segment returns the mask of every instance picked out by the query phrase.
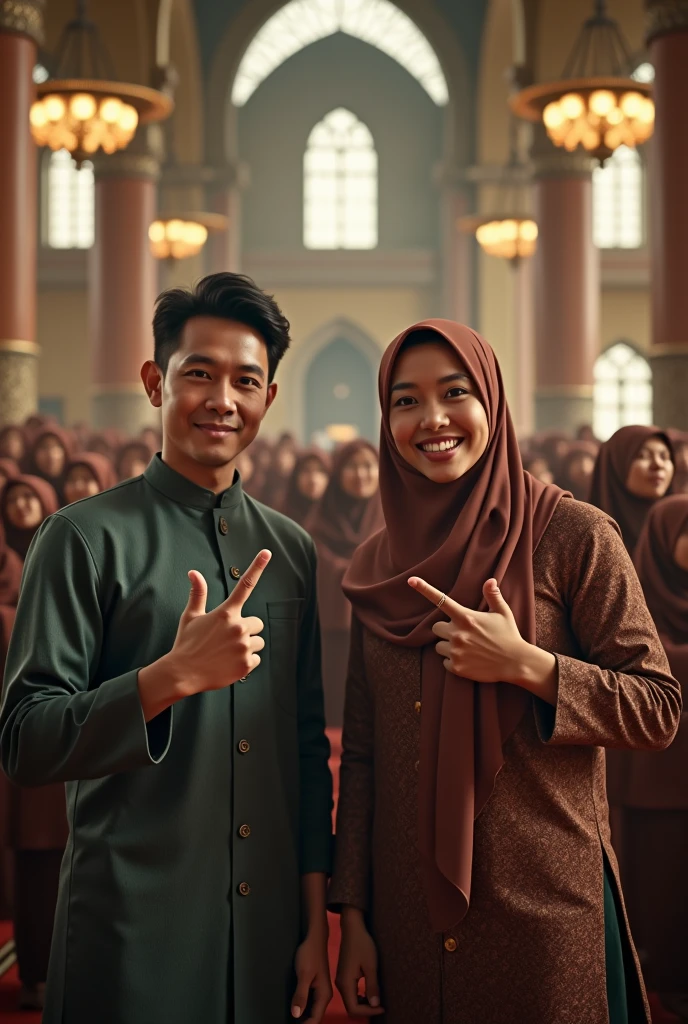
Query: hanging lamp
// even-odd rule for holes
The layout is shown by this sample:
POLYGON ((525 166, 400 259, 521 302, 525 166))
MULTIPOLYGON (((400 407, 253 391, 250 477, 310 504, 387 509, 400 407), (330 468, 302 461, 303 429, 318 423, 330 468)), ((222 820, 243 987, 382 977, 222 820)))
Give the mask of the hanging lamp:
POLYGON ((65 149, 71 153, 79 166, 99 150, 109 154, 125 148, 133 138, 138 125, 164 120, 173 110, 173 101, 167 93, 142 85, 117 81, 112 62, 95 23, 88 18, 85 0, 77 0, 75 17, 65 26, 52 63, 54 74, 36 86, 37 99, 31 107, 30 118, 32 135, 37 144, 56 150, 65 149))
POLYGON ((209 212, 197 212, 159 217, 149 226, 149 239, 151 252, 156 259, 174 261, 189 258, 196 255, 203 249, 209 234, 226 230, 228 225, 228 218, 221 214, 209 212))
POLYGON ((509 101, 512 111, 520 117, 533 122, 542 121, 551 140, 556 146, 572 151, 581 146, 602 164, 622 145, 634 147, 647 141, 653 132, 654 112, 650 83, 637 81, 631 77, 632 55, 617 22, 608 15, 606 0, 594 0, 593 14, 584 23, 559 80, 530 86, 513 95, 509 101))

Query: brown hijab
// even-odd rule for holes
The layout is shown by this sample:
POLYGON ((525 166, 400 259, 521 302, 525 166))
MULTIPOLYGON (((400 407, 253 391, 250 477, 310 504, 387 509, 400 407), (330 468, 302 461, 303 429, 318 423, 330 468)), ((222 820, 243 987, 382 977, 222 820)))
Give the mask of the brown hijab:
POLYGON ((677 565, 674 559, 674 551, 678 538, 688 527, 688 495, 679 494, 658 501, 650 511, 636 547, 634 561, 644 591, 647 604, 659 633, 675 644, 688 644, 688 572, 677 565))
POLYGON ((0 518, 4 525, 8 545, 24 560, 32 540, 40 525, 30 529, 20 529, 12 525, 8 520, 6 511, 7 497, 12 488, 21 484, 31 488, 38 497, 42 507, 44 519, 58 511, 59 505, 58 497, 54 487, 42 478, 27 474, 23 474, 8 482, 0 494, 0 518))
POLYGON ((20 472, 18 464, 14 459, 4 456, 0 456, 0 472, 7 480, 14 479, 18 476, 20 472))
POLYGON ((302 451, 298 458, 294 469, 290 478, 283 507, 279 510, 298 524, 303 526, 317 503, 303 494, 299 488, 299 476, 304 466, 311 460, 317 460, 325 473, 329 476, 331 472, 331 463, 328 455, 317 447, 312 447, 302 451))
POLYGON ((626 482, 632 463, 643 444, 652 437, 661 437, 673 452, 670 439, 666 433, 656 426, 630 425, 619 429, 600 447, 593 476, 589 502, 608 514, 618 525, 627 549, 632 555, 647 515, 657 500, 638 497, 627 491, 626 482))
POLYGON ((4 525, 0 521, 0 606, 13 606, 17 604, 23 564, 19 555, 8 545, 4 525))
POLYGON ((576 459, 587 456, 596 461, 600 447, 594 442, 578 440, 570 443, 566 452, 561 461, 561 466, 557 484, 570 491, 577 500, 589 501, 591 481, 586 485, 582 485, 571 479, 570 473, 571 467, 576 459))
POLYGON ((362 450, 369 450, 378 458, 378 452, 371 443, 362 439, 357 439, 345 445, 334 454, 331 477, 326 490, 307 522, 307 528, 316 543, 323 545, 338 558, 351 559, 357 548, 375 532, 385 525, 378 491, 371 499, 354 498, 346 493, 341 484, 342 472, 352 457, 362 450))
POLYGON ((101 491, 114 487, 118 481, 113 463, 105 455, 95 452, 83 452, 70 461, 66 469, 65 478, 74 466, 84 466, 88 468, 96 480, 101 491))
POLYGON ((535 643, 535 604, 532 556, 564 492, 557 487, 541 484, 523 470, 517 439, 507 405, 499 365, 489 344, 470 329, 448 320, 433 319, 414 325, 397 337, 384 354, 379 373, 379 392, 382 414, 380 453, 381 491, 386 527, 358 549, 343 585, 359 620, 378 637, 401 646, 422 648, 422 687, 421 750, 419 788, 419 842, 425 889, 432 927, 443 932, 464 918, 470 900, 474 822, 491 795, 497 773, 504 762, 503 747, 532 700, 524 690, 505 684, 480 684, 448 674, 436 650, 432 625, 446 617, 406 583, 417 574, 462 604, 475 609, 484 608, 482 589, 488 579, 495 576, 525 639, 535 643), (485 453, 465 476, 451 484, 436 484, 408 465, 398 454, 389 428, 388 415, 393 365, 402 344, 413 331, 434 331, 456 351, 474 380, 487 415, 490 437, 485 453))

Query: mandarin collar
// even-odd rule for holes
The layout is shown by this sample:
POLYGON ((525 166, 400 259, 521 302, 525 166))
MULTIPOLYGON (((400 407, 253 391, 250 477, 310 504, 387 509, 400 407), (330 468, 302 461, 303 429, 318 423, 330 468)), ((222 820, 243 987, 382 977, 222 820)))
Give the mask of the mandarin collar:
POLYGON ((197 509, 210 510, 217 508, 232 509, 242 502, 243 492, 239 472, 235 471, 234 481, 230 488, 218 494, 196 484, 164 463, 159 452, 151 460, 143 475, 145 480, 155 489, 174 501, 197 509))

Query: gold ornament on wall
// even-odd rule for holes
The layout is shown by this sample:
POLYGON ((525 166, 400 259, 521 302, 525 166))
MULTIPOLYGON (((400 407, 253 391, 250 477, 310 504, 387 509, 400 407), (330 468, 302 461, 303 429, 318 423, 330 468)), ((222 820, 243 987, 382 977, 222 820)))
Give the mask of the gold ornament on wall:
POLYGON ((631 75, 632 56, 617 22, 608 15, 606 0, 595 0, 593 14, 584 24, 559 80, 530 86, 515 94, 510 100, 511 109, 520 117, 534 122, 542 121, 551 140, 557 146, 572 152, 580 147, 603 163, 622 145, 634 147, 648 140, 654 129, 654 108, 650 83, 635 81, 631 75))

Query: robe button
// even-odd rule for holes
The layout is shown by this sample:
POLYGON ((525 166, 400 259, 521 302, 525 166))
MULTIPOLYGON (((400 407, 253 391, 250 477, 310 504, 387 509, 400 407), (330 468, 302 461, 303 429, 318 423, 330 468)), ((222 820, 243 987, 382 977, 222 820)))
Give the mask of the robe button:
POLYGON ((448 937, 444 942, 444 947, 447 952, 454 952, 457 948, 457 943, 454 937, 448 937))
POLYGON ((241 838, 248 838, 251 834, 251 829, 248 824, 244 824, 239 827, 238 833, 241 838))
POLYGON ((421 701, 416 701, 414 705, 414 709, 416 713, 416 714, 420 714, 421 710, 421 701))
POLYGON ((227 521, 225 517, 220 517, 219 522, 219 529, 222 534, 225 535, 227 534, 229 529, 227 521))
POLYGON ((238 749, 239 753, 244 754, 248 753, 250 750, 250 744, 247 740, 243 739, 238 742, 238 749))
MULTIPOLYGON (((239 580, 241 576, 241 570, 233 565, 230 569, 230 576, 235 580, 239 580)), ((225 532, 227 531, 222 531, 225 532)))
POLYGON ((238 893, 242 896, 247 896, 251 893, 251 889, 250 885, 246 882, 241 882, 238 886, 238 893))

